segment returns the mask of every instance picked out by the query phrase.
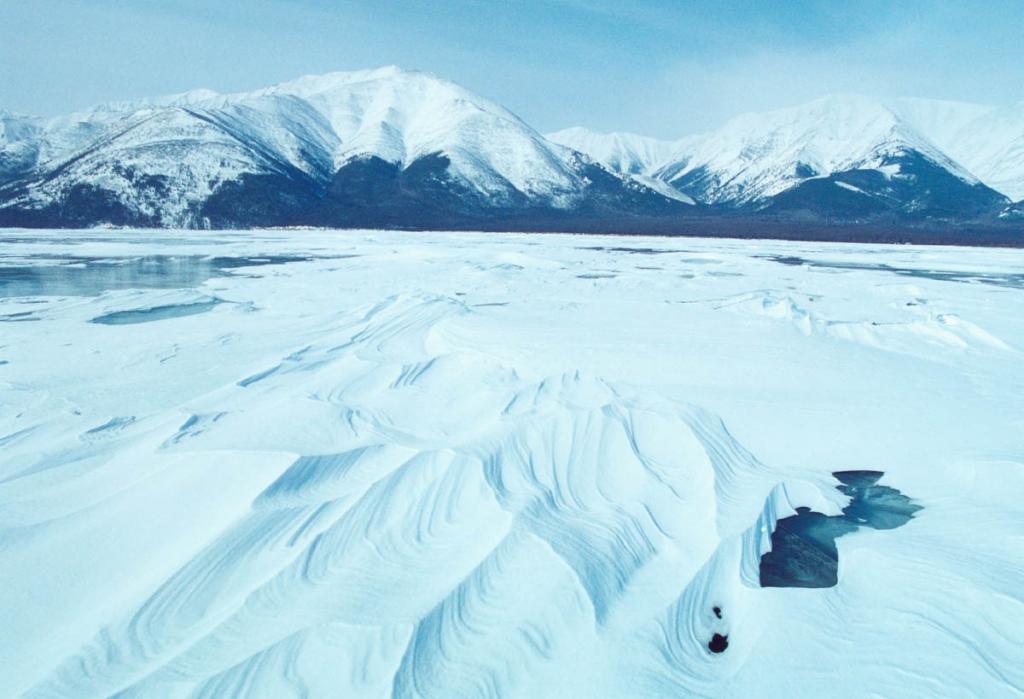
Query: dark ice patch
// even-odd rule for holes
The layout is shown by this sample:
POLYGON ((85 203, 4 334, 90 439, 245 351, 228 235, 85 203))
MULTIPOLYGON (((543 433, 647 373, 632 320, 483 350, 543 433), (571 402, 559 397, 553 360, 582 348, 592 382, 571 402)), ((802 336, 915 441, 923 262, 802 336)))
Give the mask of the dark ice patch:
POLYGON ((915 504, 897 489, 876 484, 884 473, 879 471, 841 471, 832 474, 841 484, 836 488, 851 498, 841 515, 828 516, 805 507, 796 508, 798 514, 778 520, 771 538, 772 550, 762 555, 760 563, 760 583, 762 587, 792 587, 815 588, 833 587, 837 584, 838 561, 837 538, 865 526, 875 529, 894 529, 907 523, 921 507, 915 504))
POLYGON ((0 322, 16 322, 37 321, 41 320, 39 317, 35 316, 33 312, 28 311, 1 315, 0 316, 0 322))
POLYGON ((181 304, 171 304, 128 310, 111 312, 89 320, 92 323, 107 325, 123 325, 144 323, 189 316, 208 312, 221 302, 217 298, 204 301, 181 304))
POLYGON ((1003 273, 996 273, 902 267, 879 263, 825 261, 809 259, 790 255, 769 255, 764 258, 778 263, 791 266, 803 266, 840 271, 870 271, 885 272, 907 277, 962 283, 977 283, 1008 288, 1024 289, 1024 273, 1015 272, 1003 273))
POLYGON ((135 416, 124 416, 122 417, 116 417, 112 418, 105 423, 96 427, 87 430, 85 434, 92 435, 112 430, 118 430, 127 427, 135 422, 135 416))

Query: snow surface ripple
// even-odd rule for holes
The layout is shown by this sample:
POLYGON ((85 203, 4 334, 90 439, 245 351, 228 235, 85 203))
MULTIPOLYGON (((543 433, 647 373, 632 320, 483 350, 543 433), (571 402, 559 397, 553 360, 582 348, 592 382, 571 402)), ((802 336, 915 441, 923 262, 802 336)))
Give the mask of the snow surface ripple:
MULTIPOLYGON (((150 696, 660 696, 1021 694, 1024 679, 1017 661, 1024 619, 1020 554, 1021 426, 1021 291, 930 279, 905 279, 882 271, 781 265, 765 253, 861 260, 895 256, 899 264, 994 271, 1019 264, 1019 252, 645 240, 659 255, 600 249, 638 245, 637 241, 559 237, 308 233, 299 238, 266 232, 227 234, 225 243, 131 241, 132 248, 306 253, 304 261, 250 268, 190 290, 112 290, 100 295, 0 298, 5 315, 31 308, 41 322, 9 324, 0 344, 0 444, 1 571, 8 606, 3 611, 1 694, 33 697, 150 696), (830 473, 845 467, 876 468, 926 508, 901 529, 840 538, 839 585, 826 590, 760 589, 757 570, 776 520, 804 507, 835 515, 846 504, 830 473), (138 325, 91 325, 89 319, 127 309, 185 303, 201 292, 226 300, 204 313, 138 325), (706 647, 713 634, 728 635, 729 649, 716 655, 706 647)), ((126 245, 117 234, 75 244, 108 255, 126 245)), ((75 237, 11 244, 24 259, 75 237)))

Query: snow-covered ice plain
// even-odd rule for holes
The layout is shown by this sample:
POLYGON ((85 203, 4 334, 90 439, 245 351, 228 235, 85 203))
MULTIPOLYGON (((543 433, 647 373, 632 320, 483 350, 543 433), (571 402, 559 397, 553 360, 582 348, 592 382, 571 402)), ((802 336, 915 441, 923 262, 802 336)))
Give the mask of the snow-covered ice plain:
POLYGON ((0 696, 341 697, 1001 697, 1024 693, 1024 251, 679 239, 381 232, 5 232, 0 243, 0 696), (849 502, 831 472, 872 470, 921 509, 897 529, 858 528, 838 538, 838 583, 826 588, 759 587, 759 564, 776 522, 803 507, 833 517, 849 502), (722 653, 708 649, 716 635, 728 640, 722 653))

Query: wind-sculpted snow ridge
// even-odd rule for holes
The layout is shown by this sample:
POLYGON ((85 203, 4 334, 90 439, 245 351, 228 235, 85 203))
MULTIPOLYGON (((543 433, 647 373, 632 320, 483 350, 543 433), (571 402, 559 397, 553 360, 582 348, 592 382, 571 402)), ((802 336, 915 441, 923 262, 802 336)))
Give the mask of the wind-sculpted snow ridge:
POLYGON ((554 660, 567 651, 562 615, 576 608, 575 624, 591 635, 616 622, 615 613, 647 601, 634 599, 636 577, 670 555, 706 558, 718 537, 698 524, 714 520, 718 499, 738 497, 731 492, 716 493, 717 468, 732 482, 757 463, 730 458, 739 451, 719 425, 703 424, 683 407, 624 394, 600 380, 573 373, 531 385, 476 357, 467 361, 443 351, 443 341, 429 341, 446 321, 467 311, 451 298, 395 299, 364 314, 367 322, 305 348, 278 372, 233 390, 239 394, 235 410, 199 420, 191 417, 164 442, 164 451, 266 450, 270 425, 262 425, 261 404, 326 403, 324 408, 307 407, 302 422, 350 414, 346 429, 309 446, 340 451, 300 456, 252 501, 251 510, 189 560, 131 614, 109 626, 31 690, 27 696, 158 695, 183 686, 217 686, 223 673, 244 664, 253 675, 271 651, 287 644, 302 663, 304 642, 322 623, 405 627, 408 640, 395 676, 395 696, 493 696, 523 680, 522 668, 554 660), (477 374, 485 389, 455 428, 444 413, 422 416, 411 429, 401 415, 445 403, 445 393, 468 377, 477 374), (254 439, 230 427, 243 420, 260 434, 254 439), (523 581, 537 575, 544 587, 523 590, 523 581), (473 661, 473 648, 489 647, 487 657, 473 661), (309 395, 308 385, 337 388, 309 395))
POLYGON ((1017 655, 1024 638, 1024 586, 1019 565, 1021 392, 1019 252, 595 238, 575 236, 330 234, 309 231, 294 237, 275 232, 151 237, 147 234, 5 235, 0 267, 40 275, 35 296, 0 296, 0 585, 11 604, 0 605, 0 695, 32 697, 352 697, 1013 696, 1024 692, 1017 655), (778 521, 806 508, 833 517, 850 504, 831 473, 875 469, 922 508, 898 530, 862 529, 837 538, 836 586, 822 589, 761 588, 758 570, 778 521), (188 289, 126 288, 104 271, 90 284, 84 263, 49 256, 72 245, 79 259, 237 259, 188 289), (922 310, 961 322, 943 325, 953 336, 889 328, 920 322, 922 310), (204 313, 142 313, 217 298, 204 313), (834 330, 855 321, 876 328, 869 341, 834 330), (148 322, 92 323, 141 313, 148 322))
POLYGON ((904 317, 897 320, 858 320, 830 319, 815 313, 790 296, 778 296, 771 292, 758 291, 719 301, 716 307, 790 322, 803 333, 809 335, 819 333, 881 349, 911 353, 930 352, 929 344, 962 350, 980 346, 1008 351, 1014 351, 1008 344, 978 326, 953 314, 932 312, 926 309, 914 308, 912 312, 899 314, 904 317))

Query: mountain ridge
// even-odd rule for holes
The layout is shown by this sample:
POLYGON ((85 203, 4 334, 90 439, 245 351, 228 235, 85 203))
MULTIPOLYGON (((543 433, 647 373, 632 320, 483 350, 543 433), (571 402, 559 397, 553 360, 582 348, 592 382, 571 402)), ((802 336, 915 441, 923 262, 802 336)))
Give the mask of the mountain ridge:
POLYGON ((433 74, 386 66, 368 70, 309 75, 253 91, 224 94, 205 89, 133 101, 110 102, 63 116, 43 118, 0 112, 0 225, 37 227, 122 226, 203 228, 296 225, 356 227, 606 230, 610 229, 683 233, 707 229, 724 216, 824 225, 918 227, 1017 226, 1019 207, 946 152, 966 140, 977 170, 1016 193, 1018 159, 1024 184, 1024 129, 1018 129, 1015 108, 997 109, 943 102, 941 114, 927 100, 890 103, 857 96, 829 96, 806 105, 759 115, 739 115, 717 130, 669 142, 625 133, 597 134, 578 127, 544 135, 503 106, 433 74), (988 122, 1008 147, 993 146, 969 129, 988 122))
MULTIPOLYGON (((835 119, 828 121, 826 111, 855 105, 862 112, 856 126, 876 127, 883 118, 891 119, 887 125, 910 145, 963 179, 981 181, 1013 201, 1024 199, 1024 102, 1010 107, 998 107, 962 102, 916 98, 877 99, 857 94, 836 94, 825 96, 804 104, 765 112, 753 112, 736 115, 719 128, 673 140, 650 138, 626 132, 595 132, 582 127, 572 127, 547 134, 551 139, 587 153, 609 167, 619 168, 614 155, 622 140, 642 139, 657 156, 630 163, 633 169, 653 176, 678 175, 701 165, 707 166, 714 156, 727 153, 734 157, 752 140, 752 134, 763 137, 799 126, 799 117, 810 118, 817 123, 835 124, 835 119), (993 129, 985 124, 1002 121, 1001 128, 993 129), (977 143, 988 138, 988 152, 977 143)), ((831 139, 849 147, 861 136, 851 123, 847 137, 831 139)), ((856 158, 840 158, 833 151, 832 159, 849 163, 856 158)), ((862 148, 861 157, 869 152, 862 148)))

